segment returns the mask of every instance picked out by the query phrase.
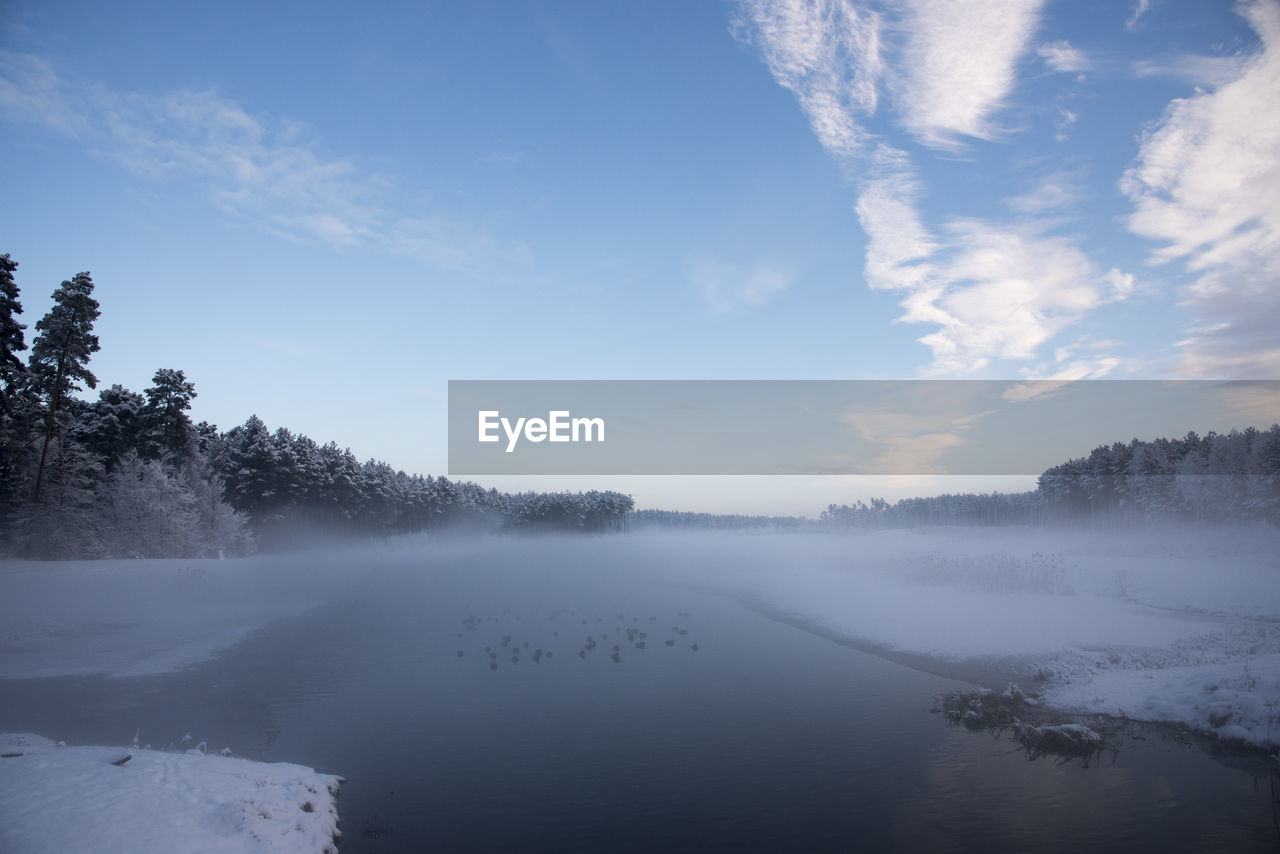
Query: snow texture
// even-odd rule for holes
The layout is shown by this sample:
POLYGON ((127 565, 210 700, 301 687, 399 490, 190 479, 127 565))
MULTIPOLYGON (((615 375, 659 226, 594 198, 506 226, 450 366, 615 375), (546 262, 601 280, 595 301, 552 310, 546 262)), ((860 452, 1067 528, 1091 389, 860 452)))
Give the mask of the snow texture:
POLYGON ((336 797, 341 779, 296 764, 258 762, 200 752, 170 753, 132 747, 66 747, 32 734, 2 734, 0 744, 0 850, 36 854, 155 851, 176 854, 256 852, 336 852, 337 822, 336 797))
MULTIPOLYGON (((1110 533, 1021 529, 935 529, 854 534, 803 545, 796 536, 750 536, 750 555, 703 577, 797 621, 864 645, 945 662, 984 660, 1042 688, 1045 704, 1065 710, 1176 724, 1221 738, 1272 748, 1280 741, 1280 533, 1273 529, 1208 529, 1110 533)), ((691 562, 714 565, 714 546, 690 541, 691 562)))

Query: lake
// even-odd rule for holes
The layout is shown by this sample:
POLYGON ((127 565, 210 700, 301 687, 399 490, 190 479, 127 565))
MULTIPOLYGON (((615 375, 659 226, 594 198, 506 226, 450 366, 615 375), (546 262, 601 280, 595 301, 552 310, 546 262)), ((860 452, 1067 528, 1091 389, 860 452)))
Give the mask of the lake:
POLYGON ((511 550, 490 557, 480 550, 444 562, 352 565, 353 582, 317 610, 273 623, 215 659, 178 673, 125 679, 57 678, 0 682, 0 730, 31 731, 72 743, 143 744, 178 748, 183 734, 249 758, 303 763, 347 778, 339 800, 343 852, 449 851, 968 850, 976 849, 1273 850, 1277 845, 1275 771, 1259 759, 1219 757, 1154 727, 1135 729, 1110 752, 1089 760, 1028 759, 1011 738, 951 727, 931 711, 935 695, 972 686, 912 670, 764 615, 737 599, 622 565, 513 565, 511 550))

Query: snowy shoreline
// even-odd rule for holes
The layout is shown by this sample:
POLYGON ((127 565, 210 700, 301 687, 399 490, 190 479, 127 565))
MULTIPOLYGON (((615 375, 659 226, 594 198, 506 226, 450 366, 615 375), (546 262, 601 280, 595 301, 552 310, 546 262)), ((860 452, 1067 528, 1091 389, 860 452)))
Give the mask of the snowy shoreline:
POLYGON ((0 734, 0 849, 35 854, 77 851, 164 851, 173 854, 202 851, 334 854, 339 834, 336 801, 342 778, 290 763, 266 763, 198 751, 169 752, 133 747, 67 746, 33 734, 0 734))
POLYGON ((317 554, 226 560, 81 561, 61 563, 1 562, 0 680, 97 673, 117 677, 176 671, 216 655, 268 623, 343 597, 358 584, 462 561, 518 562, 549 550, 577 564, 613 563, 659 582, 690 584, 738 598, 776 618, 920 670, 1000 689, 1013 680, 1063 712, 1172 723, 1219 738, 1266 748, 1280 740, 1280 533, 1271 528, 1148 529, 1144 531, 939 528, 818 535, 775 533, 644 533, 627 537, 430 543, 420 540, 317 554), (384 566, 373 577, 351 572, 353 566, 384 566))
MULTIPOLYGON (((1147 693, 1134 684, 1128 670, 1088 672, 1100 657, 1109 660, 1120 651, 1103 650, 1090 653, 1080 650, 1065 651, 1053 659, 995 656, 962 658, 903 651, 863 638, 839 633, 802 614, 780 611, 763 602, 746 602, 750 607, 767 617, 836 643, 928 674, 964 682, 982 690, 1002 691, 1012 684, 1034 699, 1043 713, 1060 719, 1104 717, 1121 723, 1138 722, 1190 733, 1233 748, 1280 759, 1276 742, 1280 740, 1280 723, 1273 722, 1268 738, 1266 713, 1268 700, 1260 700, 1224 678, 1220 663, 1183 669, 1153 666, 1157 670, 1165 670, 1167 678, 1147 687, 1147 693), (1183 694, 1195 695, 1202 685, 1208 693, 1217 693, 1216 704, 1205 708, 1202 716, 1186 714, 1188 709, 1199 709, 1194 697, 1168 698, 1181 687, 1183 694), (1046 676, 1046 672, 1059 672, 1067 661, 1086 678, 1073 683, 1069 677, 1046 676), (1107 697, 1126 696, 1126 701, 1081 699, 1095 690, 1107 697), (1231 713, 1232 705, 1248 707, 1244 715, 1231 713), (1211 714, 1219 719, 1216 728, 1209 720, 1211 714), (1207 686, 1219 686, 1210 692, 1207 686)), ((1255 679, 1276 671, 1276 665, 1269 661, 1255 672, 1255 679)))
POLYGON ((1179 727, 1226 742, 1274 754, 1280 739, 1280 568, 1274 531, 1212 532, 1197 550, 1166 544, 1153 554, 1141 552, 1138 537, 1074 537, 1069 532, 944 530, 879 532, 849 538, 844 547, 827 545, 807 566, 790 568, 782 577, 757 570, 719 578, 719 586, 771 618, 912 668, 1000 691, 1012 681, 1063 715, 1096 715, 1179 727), (841 553, 857 547, 856 563, 841 553))

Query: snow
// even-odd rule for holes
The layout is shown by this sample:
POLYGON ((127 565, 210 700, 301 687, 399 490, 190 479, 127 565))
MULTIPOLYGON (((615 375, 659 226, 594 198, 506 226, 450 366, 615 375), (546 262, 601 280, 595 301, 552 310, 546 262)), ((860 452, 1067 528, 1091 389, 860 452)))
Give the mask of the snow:
MULTIPOLYGON (((1082 712, 1122 716, 1140 720, 1171 722, 1227 739, 1269 746, 1280 742, 1280 652, 1238 657, 1228 654, 1226 644, 1212 646, 1210 663, 1177 663, 1183 658, 1171 650, 1167 660, 1154 663, 1130 660, 1100 668, 1089 654, 1066 657, 1069 665, 1057 662, 1058 680, 1045 691, 1044 700, 1053 706, 1082 712)), ((1274 637, 1268 648, 1275 648, 1274 637)))
MULTIPOLYGON (((936 529, 863 533, 816 538, 743 536, 743 553, 729 565, 701 572, 703 582, 735 593, 789 619, 862 645, 946 664, 983 662, 1041 690, 1045 704, 1067 711, 1104 714, 1176 724, 1219 737, 1269 747, 1280 741, 1280 533, 1273 529, 1198 529, 1137 532, 1051 531, 1025 529, 936 529)), ((715 547, 690 539, 688 563, 715 564, 715 547)))
POLYGON ((341 778, 293 764, 267 763, 205 754, 198 750, 175 753, 136 748, 66 747, 33 734, 0 734, 0 850, 36 854, 81 851, 111 852, 162 851, 177 854, 200 852, 336 852, 337 823, 336 796, 341 778))
POLYGON ((989 662, 1062 709, 1176 723, 1223 737, 1265 746, 1280 739, 1280 537, 1275 529, 1173 529, 1102 533, 1092 529, 938 529, 825 535, 762 533, 687 534, 649 533, 598 539, 487 541, 449 548, 423 542, 284 558, 0 563, 0 679, 100 673, 119 677, 176 670, 215 655, 273 619, 298 614, 367 581, 371 568, 430 560, 532 561, 543 551, 575 563, 625 566, 663 581, 704 586, 751 600, 780 615, 862 645, 945 663, 989 662))

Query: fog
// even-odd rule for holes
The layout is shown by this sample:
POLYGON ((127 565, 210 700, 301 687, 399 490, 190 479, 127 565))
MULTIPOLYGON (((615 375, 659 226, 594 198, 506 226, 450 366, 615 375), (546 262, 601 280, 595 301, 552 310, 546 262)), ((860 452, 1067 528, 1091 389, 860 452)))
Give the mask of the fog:
POLYGON ((1142 649, 1149 663, 1177 664, 1186 648, 1195 647, 1200 666, 1213 659, 1207 647, 1221 647, 1220 658, 1252 656, 1251 668, 1280 651, 1275 621, 1280 615, 1280 553, 1273 528, 1171 528, 1120 531, 1038 528, 970 529, 945 528, 840 534, 751 532, 485 537, 408 537, 357 546, 328 543, 310 552, 219 561, 185 560, 5 563, 0 678, 100 674, 119 677, 176 670, 225 650, 273 620, 351 602, 421 601, 423 623, 452 629, 465 617, 490 618, 509 610, 533 622, 557 611, 579 613, 591 624, 618 616, 672 620, 688 590, 728 597, 787 622, 875 653, 917 656, 916 665, 951 675, 971 675, 978 661, 995 681, 1057 670, 1062 680, 1089 649, 1142 649))
POLYGON ((5 562, 0 610, 0 731, 30 731, 71 742, 181 748, 184 734, 248 759, 300 762, 342 777, 343 850, 562 848, 671 849, 712 828, 728 845, 916 847, 963 834, 979 843, 1009 848, 1062 838, 1062 815, 1089 815, 1079 838, 1155 849, 1199 835, 1205 845, 1222 838, 1197 829, 1188 804, 1237 830, 1242 848, 1274 844, 1258 768, 1227 768, 1152 731, 1135 741, 1099 720, 1153 720, 1266 749, 1280 695, 1280 603, 1274 530, 1242 529, 1114 531, 942 528, 844 533, 747 532, 408 538, 233 560, 5 562), (929 712, 939 694, 1012 683, 1036 699, 1020 713, 1046 725, 1080 721, 1106 735, 1111 752, 1073 761, 1080 774, 1030 770, 1015 742, 948 726, 929 712), (1157 779, 1175 793, 1151 799, 1157 779))

